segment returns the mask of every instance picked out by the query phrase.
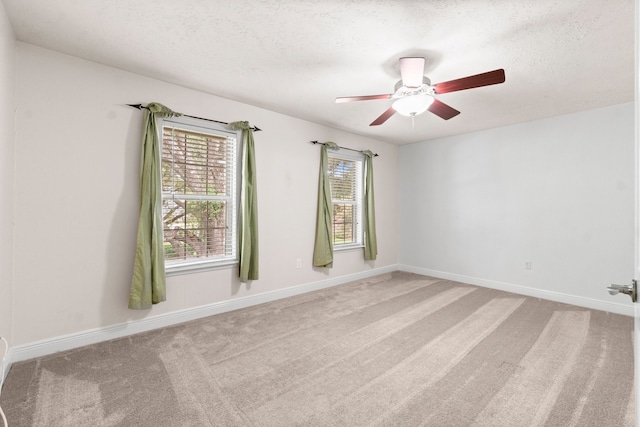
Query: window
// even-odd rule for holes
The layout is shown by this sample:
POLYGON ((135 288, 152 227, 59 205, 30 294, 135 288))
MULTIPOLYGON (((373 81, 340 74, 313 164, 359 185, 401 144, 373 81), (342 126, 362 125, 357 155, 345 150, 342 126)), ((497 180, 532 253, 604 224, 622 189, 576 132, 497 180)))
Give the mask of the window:
POLYGON ((228 131, 212 123, 180 117, 163 119, 161 126, 162 148, 161 161, 165 268, 167 272, 207 268, 235 263, 237 259, 236 227, 237 181, 236 174, 238 135, 235 131, 228 131))
POLYGON ((363 193, 363 166, 364 162, 363 155, 359 153, 345 153, 343 149, 341 152, 328 152, 328 172, 331 188, 333 208, 333 229, 334 249, 338 250, 353 247, 359 247, 363 245, 362 209, 363 193))

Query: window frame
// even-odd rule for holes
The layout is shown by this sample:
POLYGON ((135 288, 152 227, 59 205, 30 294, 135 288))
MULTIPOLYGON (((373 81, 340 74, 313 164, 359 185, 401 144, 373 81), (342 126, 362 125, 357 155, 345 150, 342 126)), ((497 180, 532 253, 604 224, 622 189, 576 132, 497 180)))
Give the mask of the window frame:
MULTIPOLYGON (((357 162, 358 173, 356 179, 356 195, 354 205, 356 208, 356 217, 352 235, 356 236, 355 242, 345 243, 336 243, 336 238, 335 233, 332 233, 334 252, 345 251, 364 247, 364 199, 365 169, 366 165, 365 161, 365 157, 362 152, 342 149, 336 150, 328 150, 328 159, 331 163, 331 158, 357 162)), ((330 176, 331 190, 331 198, 334 209, 332 213, 332 231, 335 231, 334 226, 334 220, 336 199, 334 198, 333 189, 330 176)))
MULTIPOLYGON (((230 255, 218 258, 190 259, 174 262, 165 260, 164 267, 166 276, 178 275, 232 267, 238 264, 238 212, 240 201, 241 172, 240 168, 241 150, 241 130, 233 130, 222 124, 206 120, 182 116, 162 118, 158 120, 157 131, 161 147, 158 153, 160 168, 162 174, 162 150, 164 146, 164 130, 166 126, 204 134, 208 134, 233 139, 233 172, 231 179, 232 194, 226 197, 214 196, 204 197, 195 195, 184 199, 218 200, 225 199, 231 202, 226 217, 226 223, 231 235, 227 236, 232 246, 230 255)), ((175 198, 183 193, 169 193, 163 192, 161 187, 161 201, 171 197, 175 198)), ((163 222, 163 246, 164 244, 164 220, 163 222)), ((162 186, 162 178, 160 180, 162 186)))

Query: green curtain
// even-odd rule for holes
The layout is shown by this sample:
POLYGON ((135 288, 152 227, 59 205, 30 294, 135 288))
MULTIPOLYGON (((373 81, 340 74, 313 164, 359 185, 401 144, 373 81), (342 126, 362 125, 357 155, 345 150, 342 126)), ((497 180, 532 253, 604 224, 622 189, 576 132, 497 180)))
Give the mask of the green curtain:
POLYGON ((338 149, 337 145, 328 141, 321 146, 321 156, 319 176, 318 197, 315 240, 313 260, 313 265, 317 267, 324 267, 331 268, 333 265, 333 233, 332 229, 333 217, 333 209, 330 184, 328 172, 328 149, 338 149))
POLYGON ((241 170, 242 181, 241 185, 240 206, 238 230, 239 235, 238 239, 239 273, 240 281, 245 283, 250 280, 255 280, 259 278, 258 222, 257 199, 256 172, 253 131, 247 121, 230 123, 233 129, 242 130, 242 161, 241 170))
POLYGON ((158 134, 156 118, 180 116, 176 113, 159 103, 151 103, 145 108, 144 127, 140 173, 140 206, 133 274, 128 306, 131 309, 146 309, 166 299, 166 290, 164 262, 160 161, 161 145, 158 134))
POLYGON ((373 161, 374 153, 368 150, 363 152, 366 158, 365 175, 365 196, 364 210, 365 222, 365 241, 364 256, 365 260, 375 260, 377 257, 377 243, 375 219, 374 187, 373 184, 373 161))

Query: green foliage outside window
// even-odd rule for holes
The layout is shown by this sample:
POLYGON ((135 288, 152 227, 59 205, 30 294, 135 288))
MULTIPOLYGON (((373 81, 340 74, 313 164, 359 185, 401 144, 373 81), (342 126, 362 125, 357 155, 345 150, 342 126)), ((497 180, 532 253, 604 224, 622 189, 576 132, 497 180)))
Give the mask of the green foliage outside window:
POLYGON ((229 151, 233 149, 225 137, 189 131, 172 127, 163 127, 162 171, 164 240, 165 260, 183 260, 193 258, 224 256, 230 244, 229 239, 230 235, 227 224, 228 220, 228 198, 231 192, 227 166, 229 151))
POLYGON ((329 157, 328 171, 331 187, 333 206, 333 233, 335 245, 356 243, 357 239, 356 235, 358 195, 357 189, 358 169, 357 161, 334 157, 329 157))

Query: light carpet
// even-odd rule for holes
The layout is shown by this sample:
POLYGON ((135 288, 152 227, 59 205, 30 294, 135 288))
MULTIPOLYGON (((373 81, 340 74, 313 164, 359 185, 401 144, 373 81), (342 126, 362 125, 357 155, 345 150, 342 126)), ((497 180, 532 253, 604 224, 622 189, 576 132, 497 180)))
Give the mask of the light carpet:
POLYGON ((0 400, 11 427, 26 426, 488 426, 634 426, 632 318, 409 273, 394 272, 233 312, 14 364, 7 378, 0 400))

